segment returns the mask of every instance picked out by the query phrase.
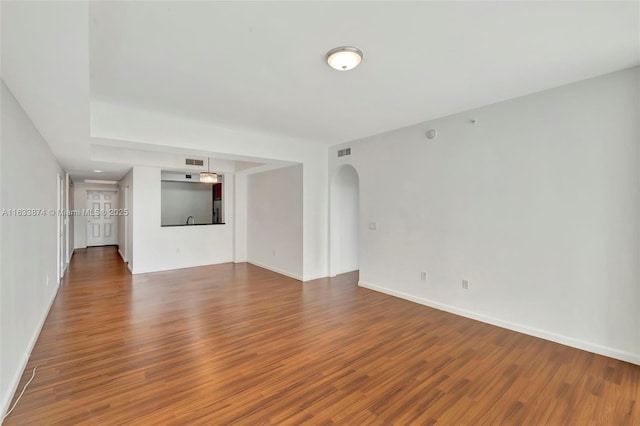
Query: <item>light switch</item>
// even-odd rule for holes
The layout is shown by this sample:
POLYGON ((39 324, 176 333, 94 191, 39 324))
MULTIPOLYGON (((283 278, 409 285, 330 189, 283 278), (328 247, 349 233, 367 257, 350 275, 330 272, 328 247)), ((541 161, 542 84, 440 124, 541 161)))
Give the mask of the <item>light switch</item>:
POLYGON ((375 222, 370 222, 368 226, 369 228, 369 230, 377 230, 377 223, 375 222))

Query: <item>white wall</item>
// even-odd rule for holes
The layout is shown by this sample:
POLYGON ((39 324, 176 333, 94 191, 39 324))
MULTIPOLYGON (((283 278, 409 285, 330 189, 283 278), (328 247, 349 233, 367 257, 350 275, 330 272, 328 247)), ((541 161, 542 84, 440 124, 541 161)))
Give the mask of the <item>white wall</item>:
POLYGON ((132 234, 133 224, 132 216, 133 218, 133 168, 117 183, 119 191, 119 208, 127 211, 128 215, 123 215, 118 218, 118 249, 124 261, 126 261, 130 270, 133 270, 133 252, 132 248, 133 240, 132 234))
POLYGON ((183 149, 219 153, 227 156, 231 155, 252 157, 256 161, 263 159, 272 159, 303 164, 303 272, 304 281, 328 276, 328 222, 327 147, 302 140, 237 129, 227 129, 202 121, 187 119, 170 114, 102 102, 92 101, 91 106, 91 136, 98 138, 149 143, 171 147, 178 139, 183 149))
MULTIPOLYGON (((0 411, 4 413, 17 386, 27 360, 58 289, 57 276, 57 217, 53 215, 30 217, 1 216, 0 223, 0 250, 2 254, 0 258, 0 411)), ((4 83, 1 82, 1 91, 0 180, 2 184, 0 195, 0 208, 5 209, 57 209, 57 175, 65 175, 46 143, 4 83)))
MULTIPOLYGON (((69 252, 68 257, 70 261, 73 254, 75 247, 75 216, 68 216, 68 238, 69 246, 68 248, 69 252)), ((75 186, 73 182, 69 179, 68 194, 68 206, 69 210, 75 210, 75 186)))
MULTIPOLYGON (((87 191, 91 190, 106 191, 118 191, 118 186, 114 184, 88 184, 81 181, 74 183, 74 209, 80 212, 84 209, 87 209, 86 201, 87 199, 87 191)), ((87 217, 80 213, 74 217, 74 249, 87 248, 87 241, 86 237, 87 233, 87 217)))
POLYGON ((360 275, 362 285, 460 314, 632 362, 640 364, 640 237, 639 68, 631 69, 360 140, 351 144, 353 155, 339 159, 334 156, 340 145, 330 149, 331 175, 340 164, 352 163, 360 175, 361 200, 360 275), (440 132, 436 140, 427 140, 424 132, 431 127, 440 132), (367 230, 368 222, 377 222, 378 231, 367 230), (428 271, 428 282, 420 281, 420 271, 428 271), (461 279, 469 279, 469 290, 461 289, 461 279))
POLYGON ((235 174, 235 204, 234 208, 235 212, 234 243, 234 262, 239 263, 247 261, 247 195, 248 175, 244 172, 240 172, 235 174))
MULTIPOLYGON (((126 215, 121 215, 117 217, 117 225, 118 233, 117 237, 118 251, 120 255, 125 262, 127 261, 126 254, 125 242, 126 238, 126 215)), ((125 208, 126 204, 125 194, 126 192, 125 188, 119 181, 116 188, 118 188, 117 201, 118 209, 122 209, 123 213, 125 208)))
POLYGON ((234 206, 234 180, 232 174, 225 174, 225 186, 226 224, 193 226, 161 227, 161 169, 152 167, 134 166, 132 178, 133 197, 132 202, 132 243, 133 265, 132 270, 134 274, 230 262, 234 260, 233 230, 234 206))
MULTIPOLYGON (((359 181, 357 173, 354 168, 348 165, 344 165, 337 171, 331 183, 331 215, 330 219, 331 271, 331 276, 356 270, 358 266, 359 226, 360 221, 359 212, 359 181)), ((380 193, 380 208, 384 208, 384 194, 380 193)))
POLYGON ((295 165, 266 172, 253 174, 248 177, 247 190, 247 250, 249 262, 292 277, 301 280, 303 279, 303 165, 295 165))

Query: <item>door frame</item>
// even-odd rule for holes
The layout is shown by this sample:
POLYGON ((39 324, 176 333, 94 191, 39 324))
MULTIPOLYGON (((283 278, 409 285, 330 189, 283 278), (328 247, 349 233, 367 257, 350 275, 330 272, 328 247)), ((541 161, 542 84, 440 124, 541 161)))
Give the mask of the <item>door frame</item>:
POLYGON ((70 177, 67 172, 65 175, 65 214, 63 218, 64 223, 65 241, 65 250, 64 254, 65 264, 65 271, 67 265, 70 261, 71 256, 70 243, 70 218, 69 214, 71 206, 70 205, 70 192, 71 182, 70 177))
POLYGON ((57 274, 58 284, 64 275, 64 268, 63 263, 65 259, 64 252, 64 240, 63 238, 64 226, 63 222, 64 218, 64 203, 63 199, 64 195, 63 183, 64 181, 60 173, 57 173, 56 185, 57 187, 57 205, 56 216, 57 226, 56 224, 57 234, 56 244, 57 250, 57 274))
MULTIPOLYGON (((124 240, 123 244, 124 248, 124 261, 129 264, 129 249, 128 245, 129 233, 129 215, 125 213, 124 218, 124 240)), ((129 207, 128 204, 129 190, 129 186, 125 184, 124 189, 124 195, 123 199, 124 203, 124 210, 128 212, 129 207)))

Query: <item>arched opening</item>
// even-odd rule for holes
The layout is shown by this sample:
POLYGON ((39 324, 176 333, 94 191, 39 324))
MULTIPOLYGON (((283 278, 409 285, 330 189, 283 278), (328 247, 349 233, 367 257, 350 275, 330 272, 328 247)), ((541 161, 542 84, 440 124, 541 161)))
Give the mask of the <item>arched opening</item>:
POLYGON ((330 277, 359 269, 359 183, 359 177, 355 168, 349 165, 344 165, 337 171, 332 180, 330 206, 331 211, 330 220, 330 277))

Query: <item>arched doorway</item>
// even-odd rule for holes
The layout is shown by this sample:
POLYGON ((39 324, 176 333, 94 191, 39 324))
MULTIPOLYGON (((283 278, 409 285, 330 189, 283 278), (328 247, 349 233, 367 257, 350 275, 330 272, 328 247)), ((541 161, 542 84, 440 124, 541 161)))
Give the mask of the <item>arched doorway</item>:
POLYGON ((333 178, 331 186, 330 213, 330 277, 359 269, 359 204, 359 177, 355 168, 350 165, 344 165, 337 170, 333 178))

